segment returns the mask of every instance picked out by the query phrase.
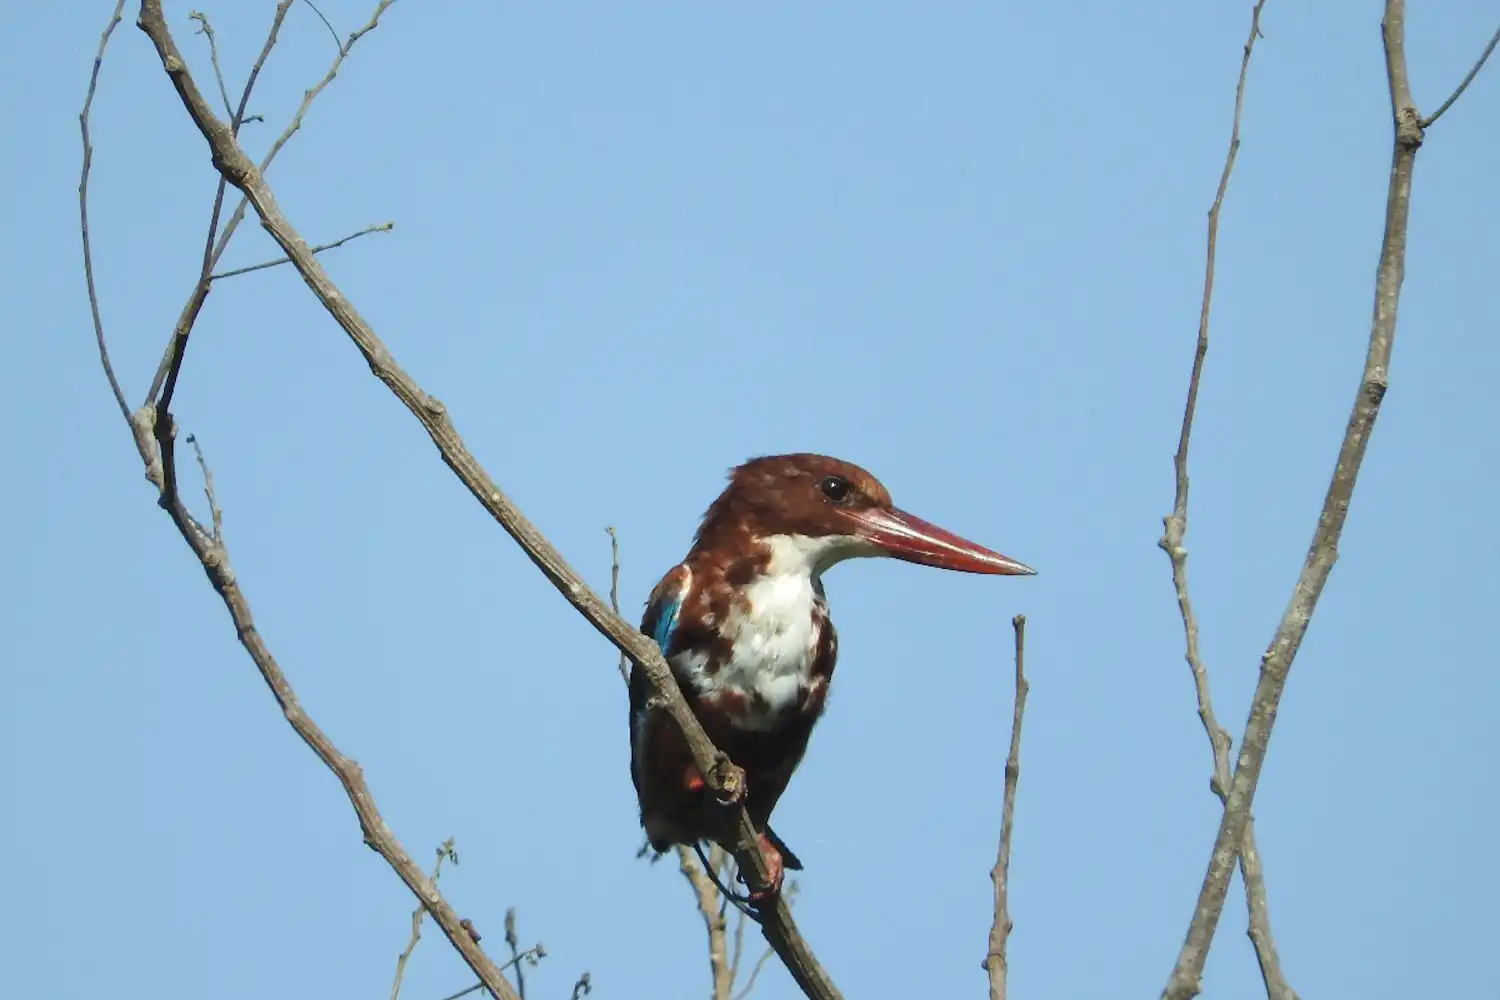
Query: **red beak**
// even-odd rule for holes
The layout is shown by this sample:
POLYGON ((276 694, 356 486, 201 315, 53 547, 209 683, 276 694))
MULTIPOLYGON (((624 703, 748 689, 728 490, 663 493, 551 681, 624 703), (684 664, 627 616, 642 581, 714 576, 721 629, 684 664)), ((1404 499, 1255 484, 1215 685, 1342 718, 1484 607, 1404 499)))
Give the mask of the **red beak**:
POLYGON ((883 550, 892 557, 915 563, 963 572, 994 575, 1036 575, 1031 567, 962 538, 906 512, 894 508, 881 510, 873 508, 851 513, 859 520, 859 536, 883 550))

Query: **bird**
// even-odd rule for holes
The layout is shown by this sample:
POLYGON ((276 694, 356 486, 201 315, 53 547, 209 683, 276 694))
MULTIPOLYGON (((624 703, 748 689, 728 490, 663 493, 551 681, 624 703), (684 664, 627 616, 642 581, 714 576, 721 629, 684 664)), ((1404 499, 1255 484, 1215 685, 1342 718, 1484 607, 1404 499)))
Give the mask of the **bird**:
MULTIPOLYGON (((728 484, 705 512, 686 557, 659 580, 647 600, 640 631, 656 642, 690 708, 712 742, 744 772, 744 801, 768 870, 769 884, 751 888, 748 900, 759 905, 780 892, 785 870, 801 870, 802 862, 770 827, 770 817, 805 753, 813 728, 825 712, 839 645, 821 576, 835 565, 850 558, 883 557, 973 574, 1031 576, 1036 570, 896 508, 886 487, 863 467, 827 455, 800 453, 755 457, 730 470, 728 484)), ((674 845, 733 844, 733 821, 697 771, 682 732, 653 695, 653 684, 637 663, 629 680, 629 727, 632 777, 646 840, 658 856, 674 845)))

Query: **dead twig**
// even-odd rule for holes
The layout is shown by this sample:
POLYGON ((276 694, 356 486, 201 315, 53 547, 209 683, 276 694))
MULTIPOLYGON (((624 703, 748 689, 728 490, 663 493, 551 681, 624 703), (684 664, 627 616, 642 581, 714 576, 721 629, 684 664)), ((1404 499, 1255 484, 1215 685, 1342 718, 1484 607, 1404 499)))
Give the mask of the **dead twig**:
POLYGON ((1404 269, 1413 169, 1417 152, 1424 140, 1422 120, 1412 99, 1404 50, 1404 0, 1386 0, 1382 28, 1394 135, 1385 224, 1376 276, 1371 332, 1364 367, 1333 472, 1309 550, 1285 612, 1264 655, 1229 793, 1206 872, 1181 951, 1162 994, 1164 1000, 1188 1000, 1200 991, 1201 976, 1250 819, 1250 811, 1279 705, 1293 661, 1332 569, 1360 469, 1389 381, 1389 369, 1404 269))
MULTIPOLYGON (((606 530, 610 538, 611 546, 611 568, 610 599, 611 609, 616 615, 620 615, 619 592, 619 577, 620 571, 619 548, 617 533, 614 526, 608 526, 606 530)), ((618 668, 623 680, 629 685, 629 662, 625 653, 621 650, 618 662, 618 668)))
MULTIPOLYGON (((1164 532, 1158 543, 1168 557, 1185 635, 1185 656, 1194 681, 1199 715, 1209 740, 1213 760, 1210 787, 1225 805, 1231 780, 1230 761, 1231 738, 1217 720, 1211 697, 1208 673, 1199 653, 1198 626, 1188 587, 1186 536, 1189 494, 1188 457, 1199 387, 1208 346, 1209 321, 1214 287, 1217 239, 1220 214, 1240 145, 1240 129, 1248 71, 1255 42, 1261 36, 1259 22, 1265 0, 1260 0, 1253 7, 1249 34, 1245 43, 1235 93, 1231 137, 1215 196, 1208 213, 1205 273, 1196 344, 1180 436, 1174 460, 1175 494, 1173 511, 1163 519, 1164 532)), ((1282 971, 1271 928, 1264 877, 1251 819, 1247 823, 1238 861, 1246 888, 1249 931, 1270 1000, 1298 1000, 1282 971)))
POLYGON ((79 189, 80 216, 83 262, 87 291, 100 360, 109 385, 123 418, 130 423, 130 409, 113 368, 106 343, 94 276, 88 215, 88 188, 93 156, 89 127, 90 116, 100 74, 104 52, 115 28, 119 24, 125 0, 118 0, 111 16, 102 32, 94 60, 85 99, 79 116, 83 153, 79 189))
POLYGON ((1029 688, 1024 672, 1024 642, 1026 617, 1019 614, 1013 617, 1015 678, 1012 726, 1009 748, 1004 771, 1002 818, 997 860, 990 874, 994 894, 992 927, 989 936, 988 951, 984 965, 988 973, 990 1000, 1006 1000, 1008 967, 1007 944, 1013 925, 1008 908, 1008 876, 1012 846, 1015 800, 1020 772, 1019 757, 1025 705, 1029 688))
MULTIPOLYGON (((420 932, 422 920, 426 912, 425 908, 420 905, 412 911, 410 933, 406 946, 398 956, 390 1000, 398 1000, 406 965, 420 940, 420 932)), ((454 847, 454 839, 450 837, 437 848, 435 861, 429 878, 434 887, 437 885, 444 861, 448 860, 455 864, 459 863, 454 847)))
POLYGON ((223 103, 227 114, 233 117, 234 111, 228 95, 219 59, 215 33, 206 15, 201 12, 195 10, 189 12, 189 18, 200 23, 199 33, 206 37, 210 51, 211 63, 223 103))
POLYGON ((1479 73, 1500 42, 1500 28, 1497 28, 1479 57, 1457 87, 1441 105, 1430 115, 1420 121, 1420 127, 1425 130, 1440 118, 1462 95, 1479 73))
MULTIPOLYGON (((309 248, 309 253, 318 254, 340 247, 360 237, 373 233, 391 232, 394 226, 393 221, 369 226, 333 242, 318 245, 309 248)), ((256 264, 211 274, 208 280, 216 281, 278 266, 290 262, 290 258, 284 256, 276 259, 256 264)))

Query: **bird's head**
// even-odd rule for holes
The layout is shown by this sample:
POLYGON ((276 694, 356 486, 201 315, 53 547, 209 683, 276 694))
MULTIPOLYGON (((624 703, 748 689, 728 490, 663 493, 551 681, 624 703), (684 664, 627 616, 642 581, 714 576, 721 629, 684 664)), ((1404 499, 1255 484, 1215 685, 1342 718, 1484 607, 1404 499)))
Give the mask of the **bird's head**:
POLYGON ((888 490, 868 471, 842 460, 816 454, 791 454, 755 458, 732 470, 728 486, 706 513, 698 534, 698 547, 719 546, 734 549, 760 542, 792 547, 816 574, 847 558, 881 556, 962 572, 997 575, 1034 575, 1035 569, 969 541, 894 506, 888 490))

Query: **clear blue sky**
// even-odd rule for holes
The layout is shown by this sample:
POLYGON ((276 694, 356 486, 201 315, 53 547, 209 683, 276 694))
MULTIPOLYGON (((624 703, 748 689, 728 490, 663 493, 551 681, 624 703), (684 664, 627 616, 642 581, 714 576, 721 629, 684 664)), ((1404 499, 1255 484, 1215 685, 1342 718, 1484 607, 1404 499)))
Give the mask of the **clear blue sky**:
MULTIPOLYGON (((1013 869, 1013 996, 1154 997, 1183 936, 1219 816, 1160 535, 1200 293, 1204 217, 1221 166, 1249 4, 534 4, 401 2, 360 46, 271 173, 282 207, 311 243, 390 219, 397 228, 326 255, 325 265, 413 374, 448 405, 474 452, 591 582, 608 586, 608 523, 623 536, 623 598, 633 618, 655 578, 679 558, 728 467, 755 453, 820 450, 867 465, 907 508, 1040 568, 1035 580, 983 579, 881 561, 840 566, 826 581, 842 642, 833 702, 777 824, 808 864, 797 914, 846 996, 980 996, 1010 699, 1010 616, 1030 616, 1030 695, 1013 869)), ((108 1, 15 4, 0 66, 10 155, 0 159, 6 322, 0 389, 8 473, 0 654, 0 847, 11 869, 0 927, 0 994, 17 999, 384 996, 414 901, 361 839, 342 791, 282 721, 203 575, 154 502, 94 358, 76 237, 77 112, 108 1)), ((639 842, 616 657, 489 521, 289 269, 216 285, 190 350, 176 412, 211 458, 235 566, 264 633, 315 719, 361 764, 393 830, 418 858, 454 835, 463 861, 441 884, 497 948, 507 905, 549 949, 531 995, 559 999, 587 968, 604 1000, 707 993, 701 928, 679 875, 634 859, 639 842)), ((1291 679, 1256 804, 1275 929, 1291 983, 1306 997, 1466 996, 1494 987, 1494 756, 1497 450, 1494 419, 1500 64, 1433 131, 1417 165, 1407 280, 1391 384, 1334 574, 1291 679)), ((1240 162, 1223 216, 1217 308, 1194 455, 1191 571, 1220 717, 1238 734, 1259 664, 1307 546, 1363 358, 1391 142, 1376 4, 1269 2, 1251 76, 1240 162)), ((102 301, 121 375, 137 402, 193 279, 214 182, 206 151, 134 21, 133 2, 110 50, 95 111, 94 224, 102 301)), ((1493 31, 1493 8, 1414 4, 1408 43, 1417 102, 1434 109, 1493 31)), ((261 150, 333 57, 333 38, 299 3, 254 100, 246 140, 261 150)), ((1215 1000, 1262 996, 1236 889, 1206 975, 1215 1000)), ((272 3, 208 2, 229 76, 240 81, 262 40, 272 3)), ((402 996, 435 1000, 472 980, 430 930, 402 996)), ((205 87, 209 64, 183 3, 168 4, 170 22, 205 87)), ((321 0, 341 35, 366 20, 372 0, 321 0)), ((276 256, 253 222, 228 254, 236 265, 276 256)), ((794 995, 778 967, 757 996, 794 995)))

